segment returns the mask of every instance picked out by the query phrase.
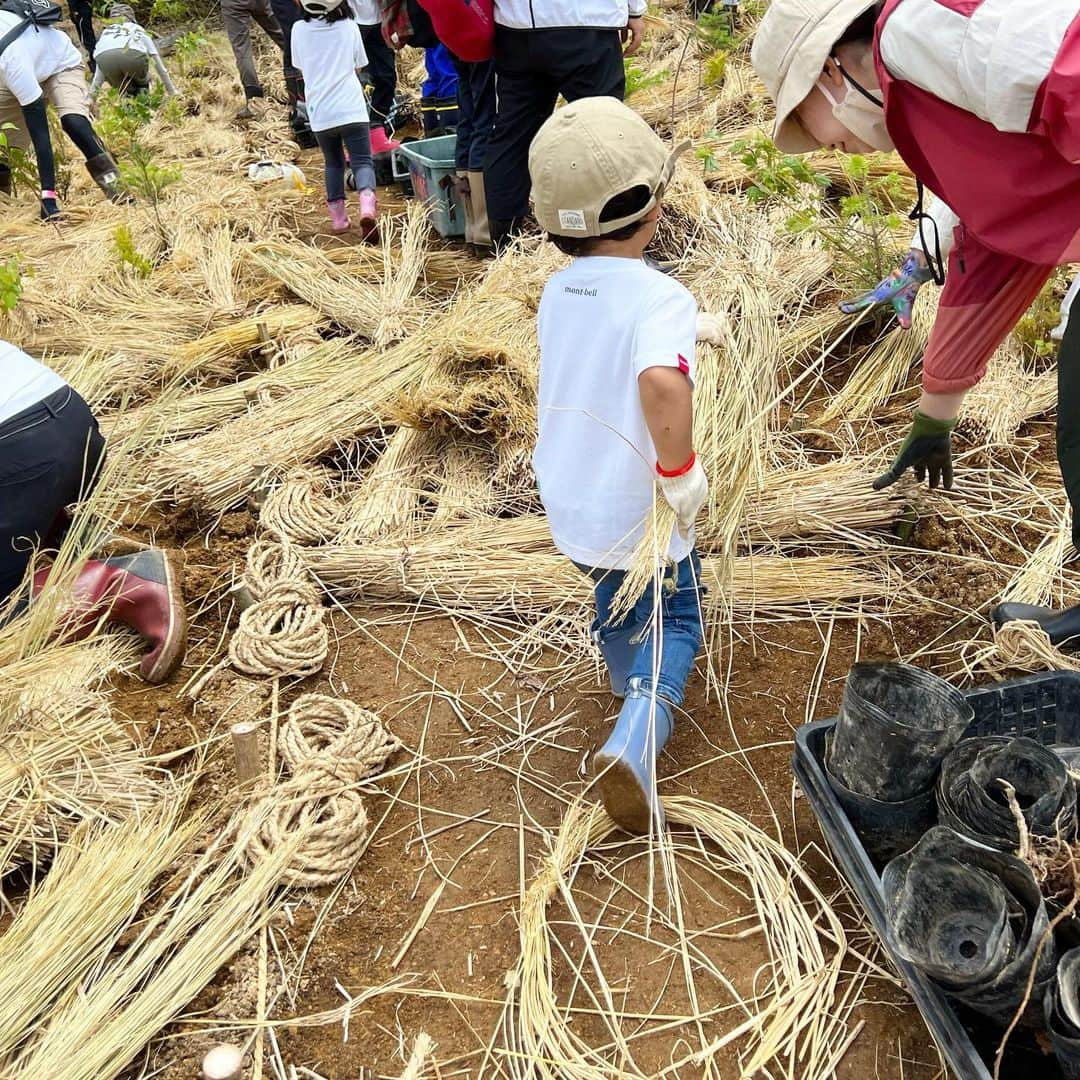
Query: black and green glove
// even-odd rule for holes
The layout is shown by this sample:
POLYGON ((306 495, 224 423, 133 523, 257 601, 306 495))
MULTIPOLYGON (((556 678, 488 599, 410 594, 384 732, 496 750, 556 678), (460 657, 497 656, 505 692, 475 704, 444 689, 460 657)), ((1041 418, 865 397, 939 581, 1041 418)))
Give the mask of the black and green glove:
POLYGON ((951 451, 951 434, 956 424, 956 419, 945 421, 930 417, 916 410, 912 426, 896 458, 887 472, 876 479, 872 486, 874 490, 881 490, 897 482, 909 467, 913 469, 917 480, 921 482, 928 477, 930 488, 944 487, 947 491, 953 488, 953 471, 951 451))

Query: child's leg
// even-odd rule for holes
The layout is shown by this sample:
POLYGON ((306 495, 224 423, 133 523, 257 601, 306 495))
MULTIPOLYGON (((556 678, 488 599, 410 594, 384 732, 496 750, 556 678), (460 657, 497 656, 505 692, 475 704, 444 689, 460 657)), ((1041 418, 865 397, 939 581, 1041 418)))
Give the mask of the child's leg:
POLYGON ((623 704, 612 733, 594 757, 601 797, 612 819, 629 832, 645 833, 664 818, 656 787, 656 758, 671 736, 674 721, 673 710, 682 703, 685 685, 702 640, 700 563, 695 552, 678 565, 673 589, 663 583, 657 609, 654 605, 652 587, 634 608, 633 620, 644 627, 644 640, 635 648, 623 704))
POLYGON ((324 171, 327 202, 336 202, 345 199, 345 161, 342 136, 336 128, 321 132, 316 132, 315 136, 324 158, 324 171))
POLYGON ((357 192, 375 191, 376 181, 372 158, 369 123, 347 125, 342 132, 344 142, 348 150, 349 162, 353 172, 357 192))
POLYGON ((635 619, 644 626, 643 640, 636 652, 630 675, 645 692, 655 691, 673 706, 681 706, 684 696, 685 686, 703 639, 701 569, 700 560, 695 550, 676 567, 673 590, 671 577, 666 578, 662 586, 658 620, 656 614, 651 586, 635 607, 635 619))

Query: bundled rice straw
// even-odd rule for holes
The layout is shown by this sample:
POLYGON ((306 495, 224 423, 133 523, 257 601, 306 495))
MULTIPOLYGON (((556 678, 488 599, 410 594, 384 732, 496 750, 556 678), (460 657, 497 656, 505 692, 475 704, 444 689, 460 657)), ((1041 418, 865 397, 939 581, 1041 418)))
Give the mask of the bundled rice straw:
POLYGON ((0 1070, 2 1080, 36 1080, 47 1076, 56 1080, 110 1080, 120 1074, 156 1034, 193 999, 278 908, 270 899, 293 853, 293 841, 283 844, 245 875, 242 870, 244 835, 222 852, 216 847, 198 858, 184 881, 143 924, 136 939, 118 955, 104 962, 79 992, 60 1001, 25 1050, 0 1070))
MULTIPOLYGON (((793 854, 751 823, 724 808, 688 798, 670 797, 663 799, 668 823, 693 829, 693 842, 687 850, 706 860, 714 873, 741 876, 753 904, 767 954, 753 1001, 740 1001, 719 967, 699 947, 682 944, 693 1003, 692 971, 695 967, 727 988, 747 1018, 715 1039, 706 1038, 700 1016, 688 1015, 682 1023, 654 1022, 655 1031, 668 1031, 671 1042, 686 1054, 659 1075, 683 1075, 682 1070, 716 1076, 717 1055, 734 1042, 742 1046, 741 1076, 778 1075, 800 1080, 823 1080, 833 1074, 835 1052, 845 1041, 851 1004, 841 990, 842 973, 849 960, 843 925, 793 854), (826 950, 824 936, 836 945, 826 950)), ((576 801, 570 805, 548 854, 524 897, 520 925, 521 957, 513 976, 513 997, 517 1007, 504 1013, 505 1065, 511 1076, 587 1080, 655 1073, 642 1070, 634 1060, 631 1041, 648 1035, 649 1022, 638 1017, 624 1020, 603 978, 597 926, 584 924, 573 899, 574 877, 596 847, 616 828, 601 807, 576 801), (585 944, 586 958, 576 967, 575 982, 582 982, 582 969, 591 965, 601 989, 588 994, 613 1038, 607 1048, 590 1045, 571 1026, 554 988, 553 932, 548 924, 548 906, 561 896, 585 944)))
POLYGON ((147 812, 160 798, 167 777, 149 768, 144 755, 112 717, 101 689, 93 688, 130 653, 125 642, 107 638, 92 644, 59 646, 10 663, 0 671, 0 732, 5 750, 0 762, 0 874, 20 863, 46 863, 83 819, 116 824, 128 817, 147 812))
MULTIPOLYGON (((587 578, 554 549, 545 519, 539 515, 505 519, 481 519, 453 524, 408 541, 326 545, 302 549, 303 557, 314 576, 337 596, 390 600, 422 600, 440 607, 487 612, 511 612, 526 620, 543 613, 560 613, 574 620, 585 619, 593 591, 587 578)), ((725 599, 717 594, 722 580, 731 580, 727 600, 740 614, 764 618, 823 605, 833 607, 860 598, 894 602, 900 595, 901 582, 882 558, 864 559, 850 556, 829 556, 789 559, 770 555, 733 559, 729 568, 713 559, 703 559, 703 580, 710 593, 709 604, 714 611, 725 599)))
POLYGON ((222 327, 176 348, 166 363, 162 376, 167 380, 195 375, 222 378, 235 375, 250 351, 264 347, 267 341, 289 338, 301 332, 311 332, 327 324, 314 309, 301 303, 275 306, 247 318, 222 327))
POLYGON ((78 990, 131 924, 154 883, 192 843, 202 822, 196 817, 182 824, 178 819, 183 799, 171 798, 147 807, 142 815, 117 824, 98 821, 82 823, 63 844, 42 885, 35 888, 10 927, 0 937, 0 1062, 10 1064, 21 1048, 38 1036, 49 1008, 78 990))
POLYGON ((401 426, 390 436, 385 448, 357 491, 341 513, 341 527, 336 542, 348 543, 394 535, 411 533, 419 516, 422 493, 419 486, 420 478, 436 464, 442 440, 432 432, 401 426))
POLYGON ((906 384, 911 367, 922 357, 937 310, 937 297, 923 289, 915 306, 910 329, 904 330, 897 325, 887 329, 845 384, 830 396, 828 403, 817 422, 823 425, 834 420, 868 416, 906 384))

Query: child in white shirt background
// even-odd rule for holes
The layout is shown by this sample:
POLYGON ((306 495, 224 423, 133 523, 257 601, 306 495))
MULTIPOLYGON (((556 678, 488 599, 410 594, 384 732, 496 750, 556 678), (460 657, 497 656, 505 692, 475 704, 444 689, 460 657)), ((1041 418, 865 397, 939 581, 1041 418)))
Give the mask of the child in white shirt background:
POLYGON ((375 239, 377 230, 376 180, 373 166, 367 101, 357 72, 368 64, 361 33, 347 0, 301 0, 302 20, 295 23, 291 35, 292 62, 303 74, 310 125, 324 156, 326 197, 332 228, 340 233, 351 227, 346 206, 345 175, 347 164, 352 168, 359 200, 361 230, 365 239, 375 239))

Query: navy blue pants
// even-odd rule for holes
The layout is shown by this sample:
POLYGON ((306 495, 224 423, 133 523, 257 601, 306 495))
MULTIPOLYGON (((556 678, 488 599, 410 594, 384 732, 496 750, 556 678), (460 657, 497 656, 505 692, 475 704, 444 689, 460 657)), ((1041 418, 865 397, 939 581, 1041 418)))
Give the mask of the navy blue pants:
POLYGON ((456 164, 459 171, 482 171, 495 119, 496 102, 495 87, 495 70, 493 61, 467 62, 453 58, 458 76, 457 91, 458 113, 456 164))

